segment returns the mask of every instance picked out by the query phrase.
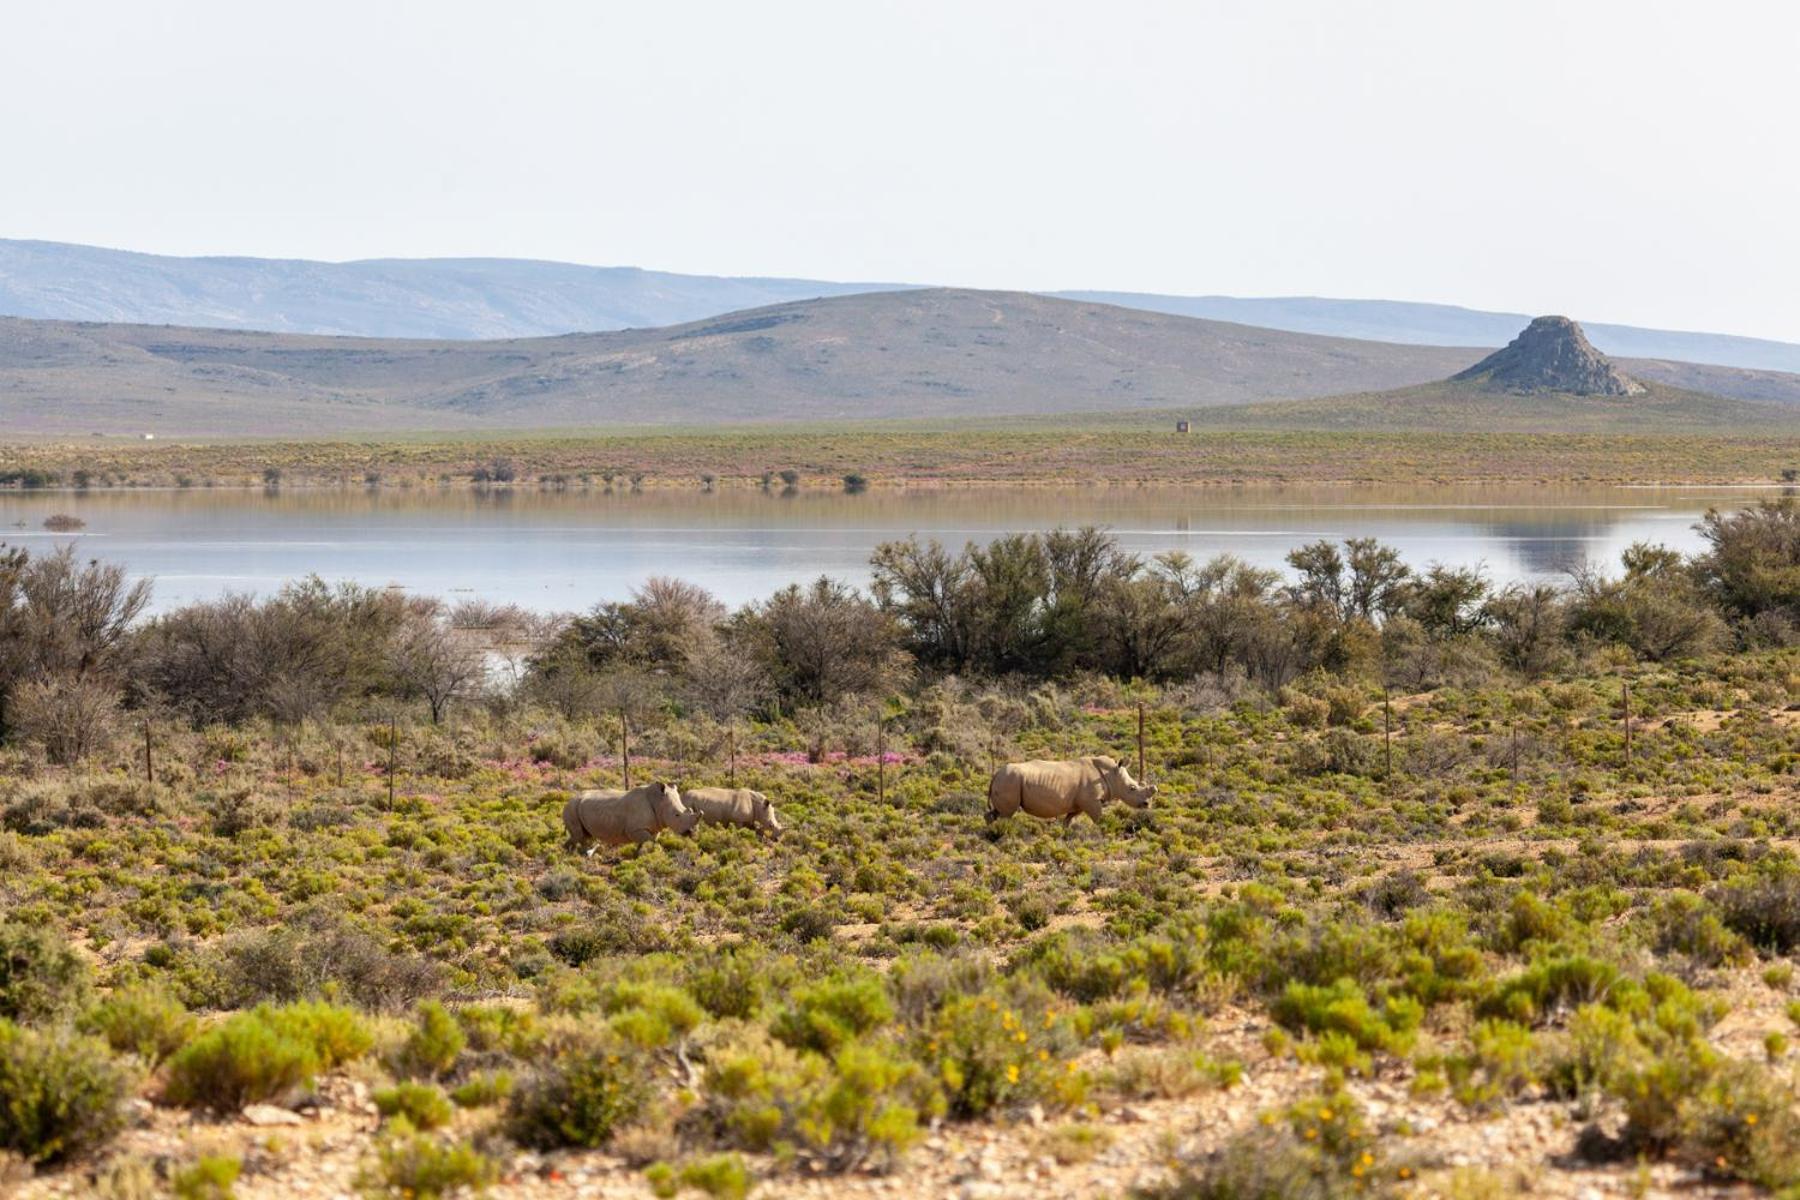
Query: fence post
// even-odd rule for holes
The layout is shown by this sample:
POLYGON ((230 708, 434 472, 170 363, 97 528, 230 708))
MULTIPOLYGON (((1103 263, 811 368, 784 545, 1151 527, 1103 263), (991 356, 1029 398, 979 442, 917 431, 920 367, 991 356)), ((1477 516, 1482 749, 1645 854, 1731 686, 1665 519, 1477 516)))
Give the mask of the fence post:
POLYGON ((1519 734, 1517 717, 1512 720, 1511 739, 1511 788, 1514 800, 1516 803, 1519 783, 1519 734))
POLYGON ((1384 779, 1391 782, 1392 776, 1391 711, 1391 699, 1390 688, 1384 684, 1383 695, 1384 774, 1384 779))
POLYGON ((144 761, 146 781, 151 784, 155 783, 152 746, 152 737, 149 723, 147 719, 143 722, 144 754, 144 761))
POLYGON ((1628 679, 1622 682, 1622 697, 1624 720, 1624 738, 1625 760, 1626 765, 1630 766, 1632 762, 1633 749, 1631 701, 1628 679))
POLYGON ((394 807, 395 797, 396 764, 397 752, 397 717, 390 714, 390 733, 387 790, 387 806, 390 810, 394 807))
POLYGON ((878 775, 878 803, 885 803, 885 718, 879 718, 878 723, 877 753, 878 775))
POLYGON ((728 726, 728 741, 730 765, 729 770, 730 785, 735 788, 736 784, 736 778, 737 758, 735 740, 735 723, 728 726))
POLYGON ((628 718, 625 712, 622 708, 620 712, 623 780, 625 790, 630 791, 631 785, 630 740, 628 718))
POLYGON ((1139 783, 1144 784, 1148 782, 1147 772, 1145 762, 1145 705, 1139 700, 1137 707, 1137 762, 1139 783))

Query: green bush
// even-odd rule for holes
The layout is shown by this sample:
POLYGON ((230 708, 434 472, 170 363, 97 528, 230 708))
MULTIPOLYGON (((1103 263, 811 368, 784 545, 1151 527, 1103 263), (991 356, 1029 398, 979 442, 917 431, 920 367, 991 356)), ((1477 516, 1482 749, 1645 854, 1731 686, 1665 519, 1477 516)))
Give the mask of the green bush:
POLYGON ((424 1134, 403 1132, 383 1139, 378 1146, 375 1164, 363 1171, 357 1182, 367 1196, 404 1200, 432 1200, 469 1191, 482 1192, 499 1177, 498 1164, 466 1143, 443 1144, 424 1134))
POLYGON ((1270 1009, 1275 1020, 1288 1028, 1320 1034, 1336 1033, 1349 1038, 1359 1050, 1404 1053, 1411 1044, 1424 1013, 1419 1002, 1405 995, 1391 997, 1379 1011, 1371 1005, 1362 988, 1349 978, 1341 978, 1329 985, 1317 986, 1296 982, 1290 983, 1270 1009))
POLYGON ((612 1014, 610 1024, 613 1031, 626 1041, 642 1049, 653 1050, 666 1046, 693 1031, 706 1016, 699 1005, 684 989, 666 984, 626 982, 614 986, 603 1002, 604 1009, 612 1014))
POLYGON ((695 1160, 685 1164, 678 1170, 666 1163, 658 1163, 645 1170, 645 1178, 655 1196, 666 1198, 676 1196, 684 1188, 697 1190, 717 1200, 745 1200, 753 1187, 753 1179, 739 1155, 728 1153, 695 1160))
POLYGON ((929 1030, 923 1057, 931 1064, 945 1093, 950 1115, 960 1118, 979 1118, 997 1109, 1021 1106, 1034 1100, 1057 1101, 1066 1075, 1061 1058, 1062 1046, 1053 1027, 1043 1020, 1031 1020, 994 995, 955 998, 944 1005, 929 1030))
POLYGON ((159 1065, 186 1044, 193 1036, 198 1022, 180 1001, 163 988, 153 984, 136 984, 116 990, 82 1018, 80 1024, 84 1031, 101 1035, 116 1052, 134 1054, 152 1066, 159 1065))
POLYGON ((1396 1195, 1414 1173, 1410 1167, 1383 1162, 1375 1139, 1350 1097, 1339 1092, 1305 1100, 1288 1111, 1284 1123, 1274 1113, 1265 1114, 1260 1126, 1231 1140, 1218 1154, 1180 1165, 1173 1181, 1137 1194, 1147 1200, 1345 1200, 1396 1195))
POLYGON ((435 1079, 451 1072, 467 1044, 467 1036, 455 1018, 438 1001, 426 1001, 419 1006, 415 1023, 404 1042, 394 1051, 392 1065, 397 1073, 406 1077, 435 1079))
POLYGON ((233 1186, 241 1173, 242 1167, 239 1159, 220 1156, 204 1156, 188 1166, 174 1170, 170 1183, 176 1200, 233 1200, 233 1186))
POLYGON ((919 1137, 918 1122, 922 1112, 942 1112, 932 1083, 916 1063, 880 1047, 851 1043, 829 1060, 753 1034, 742 1043, 723 1048, 711 1056, 705 1082, 709 1116, 738 1148, 761 1152, 787 1145, 804 1149, 821 1165, 837 1171, 890 1165, 919 1137))
POLYGON ((390 1119, 402 1118, 415 1129, 428 1131, 440 1128, 450 1123, 454 1114, 451 1103, 437 1086, 413 1082, 403 1082, 393 1087, 377 1090, 371 1097, 382 1117, 390 1119))
POLYGON ((350 1009, 318 1001, 308 1001, 274 1008, 262 1007, 257 1009, 274 1028, 299 1040, 309 1047, 322 1070, 330 1070, 366 1055, 373 1045, 373 1035, 362 1019, 350 1009))
POLYGON ((505 1123, 511 1136, 523 1145, 540 1149, 604 1147, 616 1129, 633 1120, 642 1112, 652 1093, 646 1066, 627 1048, 602 1042, 569 1049, 527 1078, 512 1094, 505 1123))
POLYGON ((265 1005, 233 1016, 194 1039, 170 1060, 166 1098, 172 1103, 224 1113, 234 1112, 251 1103, 273 1100, 309 1081, 313 1075, 363 1055, 372 1044, 372 1036, 353 1012, 321 1003, 303 1003, 277 1008, 265 1005))
POLYGON ((9 921, 0 923, 0 1019, 26 1024, 50 1020, 83 1007, 90 989, 90 973, 86 964, 56 932, 43 926, 9 921))
POLYGON ((515 1081, 511 1073, 504 1071, 494 1071, 473 1076, 451 1091, 451 1098, 456 1105, 463 1108, 476 1108, 496 1104, 510 1097, 514 1089, 515 1081))
POLYGON ((892 1020, 894 1011, 882 979, 868 972, 835 978, 795 991, 792 1005, 778 1016, 770 1028, 775 1037, 793 1047, 829 1054, 852 1040, 892 1020))
POLYGON ((133 1083, 130 1074, 98 1039, 74 1035, 63 1030, 30 1030, 0 1018, 0 1150, 11 1151, 34 1163, 54 1164, 86 1154, 109 1141, 124 1125, 123 1102, 133 1083))

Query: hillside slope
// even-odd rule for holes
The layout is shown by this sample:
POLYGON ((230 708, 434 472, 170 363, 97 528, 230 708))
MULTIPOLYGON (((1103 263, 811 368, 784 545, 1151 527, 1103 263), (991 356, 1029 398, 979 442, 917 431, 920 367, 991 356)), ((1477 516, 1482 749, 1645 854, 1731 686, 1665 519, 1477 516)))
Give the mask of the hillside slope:
MULTIPOLYGON (((906 284, 776 278, 737 278, 499 258, 365 260, 339 263, 242 257, 171 257, 52 242, 0 239, 0 314, 36 318, 381 337, 468 339, 526 337, 665 326, 793 300, 901 289, 906 284)), ((1054 292, 1063 298, 1296 332, 1418 345, 1496 347, 1505 344, 1528 320, 1523 314, 1482 311, 1442 304, 1308 297, 1181 296, 1112 291, 1054 292)), ((1588 323, 1588 334, 1609 355, 1800 373, 1800 345, 1755 338, 1588 323)))
POLYGON ((1440 378, 1480 358, 1479 350, 1406 346, 1313 337, 1013 293, 921 289, 792 303, 664 329, 497 341, 374 340, 139 326, 0 320, 0 422, 20 432, 131 432, 245 434, 307 432, 340 420, 348 428, 523 427, 862 420, 1116 411, 1174 406, 1205 406, 1403 386, 1440 378))

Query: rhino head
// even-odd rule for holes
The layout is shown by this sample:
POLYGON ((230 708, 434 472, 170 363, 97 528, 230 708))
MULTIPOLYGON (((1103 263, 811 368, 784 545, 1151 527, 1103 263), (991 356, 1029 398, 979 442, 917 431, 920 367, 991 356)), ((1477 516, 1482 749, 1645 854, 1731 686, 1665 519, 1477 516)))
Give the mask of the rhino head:
POLYGON ((1132 808, 1142 810, 1148 808, 1157 791, 1156 785, 1140 785, 1131 775, 1126 766, 1108 757, 1097 757, 1094 762, 1106 784, 1108 798, 1122 802, 1132 808))
POLYGON ((666 827, 684 835, 691 835, 701 819, 699 813, 688 808, 683 801, 676 785, 660 782, 654 785, 657 790, 652 802, 659 821, 666 827))
POLYGON ((773 838, 779 839, 786 830, 778 816, 775 809, 766 796, 759 792, 753 792, 753 819, 756 826, 765 831, 773 838))

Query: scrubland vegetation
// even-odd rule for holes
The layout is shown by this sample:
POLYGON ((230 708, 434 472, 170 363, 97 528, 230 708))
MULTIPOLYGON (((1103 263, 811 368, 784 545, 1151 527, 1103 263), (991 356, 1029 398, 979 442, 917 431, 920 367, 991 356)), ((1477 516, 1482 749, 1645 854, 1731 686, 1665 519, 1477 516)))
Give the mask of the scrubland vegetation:
POLYGON ((1501 1195, 1518 1183, 1456 1160, 1444 1133, 1530 1110, 1556 1113, 1558 1146, 1518 1166, 1546 1188, 1562 1175, 1800 1187, 1793 955, 1800 946, 1800 506, 1785 500, 1708 518, 1698 558, 1635 546, 1615 571, 1496 592, 1477 574, 1406 562, 1369 540, 1302 547, 1281 577, 1232 561, 1134 560, 1092 529, 1010 538, 964 551, 900 542, 877 551, 872 595, 819 580, 731 613, 691 585, 653 580, 632 600, 557 621, 302 581, 270 599, 229 599, 144 618, 145 595, 110 567, 13 552, 0 568, 0 1179, 49 1194, 220 1195, 288 1177, 311 1151, 301 1136, 155 1153, 159 1132, 216 1128, 250 1105, 368 1114, 354 1187, 393 1197, 556 1182, 590 1158, 646 1192, 725 1195, 940 1166, 958 1130, 1020 1128, 1034 1149, 1026 1191, 1113 1154, 1122 1129, 1208 1096, 1273 1098, 1171 1138, 1116 1185, 1163 1197, 1501 1195), (581 859, 566 851, 558 813, 571 791, 621 780, 634 777, 756 786, 782 808, 784 839, 716 827, 581 859), (990 834, 981 821, 988 773, 1008 758, 1138 754, 1139 726, 1154 806, 1064 828, 1020 818, 990 834), (1434 1130, 1396 1114, 1394 1096, 1432 1109, 1434 1130))
POLYGON ((1172 432, 1179 412, 968 421, 948 430, 893 423, 864 426, 695 429, 610 434, 383 435, 380 440, 37 442, 0 446, 0 488, 188 487, 418 487, 455 485, 610 489, 787 486, 857 491, 869 486, 978 484, 1416 482, 1773 482, 1800 469, 1800 438, 1788 433, 1667 433, 1321 432, 1210 428, 1183 436, 1172 432))

